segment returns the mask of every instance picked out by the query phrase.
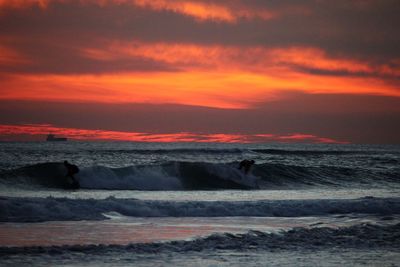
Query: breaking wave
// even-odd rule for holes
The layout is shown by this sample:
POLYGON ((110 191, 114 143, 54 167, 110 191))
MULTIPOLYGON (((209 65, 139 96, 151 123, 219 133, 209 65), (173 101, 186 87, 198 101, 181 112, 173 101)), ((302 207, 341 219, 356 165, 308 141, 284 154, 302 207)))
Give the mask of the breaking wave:
MULTIPOLYGON (((379 170, 369 170, 358 168, 327 166, 301 166, 273 163, 256 164, 250 174, 245 175, 238 167, 238 162, 226 163, 184 162, 168 162, 163 164, 139 165, 117 168, 113 168, 102 166, 83 167, 76 177, 80 184, 81 188, 88 189, 171 190, 201 190, 224 189, 279 189, 296 188, 308 186, 340 186, 372 184, 382 182, 399 183, 400 168, 395 168, 379 170)), ((12 170, 2 170, 0 183, 38 185, 51 188, 63 188, 67 189, 71 187, 70 181, 65 177, 66 171, 62 163, 53 162, 32 165, 12 170)))
POLYGON ((64 220, 102 220, 107 218, 108 213, 116 212, 124 216, 139 217, 221 217, 244 216, 267 217, 289 217, 312 216, 343 214, 372 214, 388 216, 400 213, 400 198, 375 198, 371 197, 356 199, 288 200, 262 201, 187 201, 183 202, 171 201, 149 201, 133 199, 119 199, 112 197, 99 200, 92 199, 46 198, 0 198, 0 222, 34 222, 64 220))

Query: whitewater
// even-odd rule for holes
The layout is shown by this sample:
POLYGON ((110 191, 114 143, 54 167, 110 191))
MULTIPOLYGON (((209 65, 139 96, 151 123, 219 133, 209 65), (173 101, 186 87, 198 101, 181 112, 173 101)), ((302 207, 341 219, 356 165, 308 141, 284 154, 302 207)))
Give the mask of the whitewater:
POLYGON ((0 142, 0 266, 127 266, 308 266, 396 266, 400 259, 400 146, 392 145, 283 144, 152 143, 118 142, 0 142), (81 188, 73 190, 63 163, 64 159, 79 166, 80 172, 76 176, 81 188), (252 159, 256 162, 247 175, 237 167, 242 159, 252 159))

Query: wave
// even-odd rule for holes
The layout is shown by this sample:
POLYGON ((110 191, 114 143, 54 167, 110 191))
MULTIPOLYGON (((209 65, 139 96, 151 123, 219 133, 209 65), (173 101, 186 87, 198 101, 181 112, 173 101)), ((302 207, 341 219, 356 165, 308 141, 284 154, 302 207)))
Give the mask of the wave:
MULTIPOLYGON (((352 150, 348 149, 344 150, 336 149, 277 149, 267 148, 269 149, 259 148, 172 148, 168 149, 168 148, 159 149, 153 148, 155 149, 114 149, 88 150, 85 152, 94 153, 104 153, 133 154, 232 154, 255 153, 277 155, 302 155, 306 156, 311 155, 344 155, 348 154, 375 155, 382 152, 378 150, 352 150)), ((385 151, 386 153, 391 154, 400 154, 396 151, 385 151)))
MULTIPOLYGON (((296 188, 308 186, 333 186, 338 187, 352 185, 374 185, 380 182, 399 183, 400 168, 395 168, 379 170, 370 170, 359 168, 324 166, 301 166, 273 163, 256 164, 252 169, 252 173, 245 175, 238 167, 238 162, 226 163, 184 162, 167 162, 162 164, 138 165, 119 168, 113 168, 102 166, 83 167, 76 176, 81 188, 88 189, 171 190, 202 190, 225 189, 279 189, 296 188)), ((38 164, 1 172, 1 183, 39 185, 51 188, 71 188, 71 181, 66 176, 66 169, 62 163, 53 162, 38 164)))
MULTIPOLYGON (((382 154, 382 150, 364 149, 339 149, 335 148, 329 149, 284 149, 262 148, 175 148, 167 149, 137 149, 115 150, 101 150, 101 152, 110 153, 118 153, 141 154, 235 154, 254 153, 274 155, 299 156, 312 156, 335 155, 339 156, 342 155, 357 155, 368 156, 382 154)), ((399 155, 400 152, 395 150, 386 150, 383 152, 387 155, 399 155)), ((98 151, 90 151, 93 152, 100 152, 98 151)))
MULTIPOLYGON (((81 188, 90 189, 120 189, 143 190, 198 190, 221 189, 254 189, 258 188, 257 182, 258 178, 252 175, 246 175, 235 166, 237 165, 229 164, 193 163, 189 162, 171 162, 158 165, 141 165, 118 168, 112 168, 101 166, 97 166, 82 168, 76 177, 80 184, 81 188)), ((62 163, 55 163, 49 163, 37 164, 9 171, 4 171, 1 176, 8 178, 2 180, 21 184, 25 183, 34 184, 55 188, 70 188, 71 184, 66 176, 66 170, 62 163)))
POLYGON ((120 149, 111 149, 89 150, 86 151, 91 152, 129 153, 148 154, 182 154, 180 153, 189 154, 196 154, 200 153, 211 154, 231 154, 253 152, 266 154, 299 155, 313 155, 311 154, 322 155, 324 154, 329 155, 356 154, 373 155, 379 154, 383 151, 387 154, 399 154, 400 152, 397 150, 373 148, 365 149, 367 148, 346 147, 326 147, 307 149, 300 149, 290 148, 292 149, 274 148, 240 147, 232 148, 227 147, 225 148, 214 148, 210 147, 186 148, 183 147, 179 148, 164 148, 120 149))
POLYGON ((64 221, 81 220, 101 220, 109 218, 105 215, 115 211, 123 216, 140 217, 221 217, 244 216, 267 217, 289 217, 316 216, 340 214, 372 214, 390 216, 388 215, 400 214, 400 198, 366 198, 341 200, 337 199, 309 200, 286 200, 264 201, 244 201, 240 202, 224 201, 190 201, 186 202, 166 201, 148 201, 133 199, 117 199, 113 197, 100 200, 91 199, 47 198, 0 198, 0 222, 35 222, 60 220, 64 221))
MULTIPOLYGON (((381 154, 383 150, 349 149, 342 149, 336 148, 326 149, 285 149, 263 148, 212 148, 207 148, 156 148, 148 149, 144 148, 140 149, 85 149, 84 151, 88 153, 117 154, 164 154, 162 155, 169 154, 232 154, 255 153, 277 155, 302 155, 306 156, 313 155, 358 155, 356 154, 365 155, 374 155, 381 154)), ((398 155, 400 152, 393 150, 385 150, 385 154, 392 155, 398 155)), ((52 154, 56 152, 61 153, 65 151, 63 150, 51 149, 52 154)), ((37 153, 37 150, 33 149, 32 150, 24 149, 25 152, 37 153)))
POLYGON ((291 250, 295 249, 310 250, 335 247, 346 248, 365 248, 369 249, 374 248, 400 248, 400 243, 397 238, 400 233, 400 224, 384 226, 368 224, 361 224, 353 226, 338 228, 296 228, 278 233, 268 233, 257 231, 250 231, 244 234, 214 234, 208 237, 191 240, 174 241, 157 243, 140 243, 125 245, 82 245, 64 246, 32 247, 0 247, 0 255, 4 256, 16 254, 45 254, 54 255, 66 253, 103 254, 113 252, 148 253, 155 254, 163 252, 184 252, 210 250, 214 251, 219 250, 247 250, 251 249, 266 250, 291 250))
POLYGON ((203 154, 239 154, 250 150, 246 149, 234 148, 224 148, 226 149, 218 148, 172 148, 168 149, 168 148, 159 149, 153 148, 155 149, 121 149, 109 150, 111 149, 105 150, 89 150, 86 152, 100 153, 98 152, 105 153, 117 153, 138 154, 203 154))
POLYGON ((356 154, 371 154, 376 153, 376 151, 356 150, 307 150, 277 149, 251 149, 251 151, 258 153, 266 154, 279 155, 302 155, 306 156, 311 155, 337 155, 356 154))

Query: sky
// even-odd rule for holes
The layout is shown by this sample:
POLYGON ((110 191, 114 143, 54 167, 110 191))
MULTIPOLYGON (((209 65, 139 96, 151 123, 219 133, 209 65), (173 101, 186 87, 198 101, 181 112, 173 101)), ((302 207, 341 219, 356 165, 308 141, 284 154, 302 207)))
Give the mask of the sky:
POLYGON ((399 0, 356 0, 352 1, 296 0, 36 0, 0 0, 0 141, 17 141, 42 140, 49 133, 80 140, 115 140, 173 142, 275 142, 400 144, 400 15, 399 0))

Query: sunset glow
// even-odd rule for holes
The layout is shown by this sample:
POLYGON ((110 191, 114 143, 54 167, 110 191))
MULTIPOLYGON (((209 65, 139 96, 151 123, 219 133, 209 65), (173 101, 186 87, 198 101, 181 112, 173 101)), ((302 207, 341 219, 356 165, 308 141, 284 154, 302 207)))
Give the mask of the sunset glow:
POLYGON ((242 143, 251 143, 256 142, 260 143, 267 142, 293 143, 297 142, 318 143, 347 143, 347 142, 306 134, 292 134, 279 136, 274 134, 256 134, 252 135, 236 134, 205 134, 189 133, 159 134, 131 132, 127 132, 100 130, 93 130, 69 128, 62 128, 49 125, 0 125, 0 136, 3 140, 7 140, 11 141, 15 140, 15 135, 29 135, 28 140, 43 140, 46 135, 50 133, 56 133, 65 136, 73 140, 82 141, 98 140, 117 141, 150 142, 204 142, 227 143, 241 142, 242 143))
POLYGON ((136 73, 88 75, 15 75, 2 83, 6 87, 2 91, 1 99, 48 100, 71 101, 135 103, 139 102, 150 103, 174 103, 222 108, 251 108, 252 104, 257 104, 261 102, 274 100, 279 97, 280 93, 287 91, 297 91, 309 93, 330 94, 373 94, 400 97, 400 92, 395 86, 388 84, 381 80, 373 78, 368 79, 352 77, 321 77, 314 75, 288 72, 284 74, 264 75, 258 73, 242 72, 203 72, 192 71, 188 72, 156 73, 136 73), (25 90, 28 86, 30 90, 25 90))
MULTIPOLYGON (((267 3, 246 1, 132 0, 80 0, 31 0, 17 1, 0 1, 0 23, 2 30, 0 37, 0 102, 21 101, 36 102, 108 104, 176 105, 211 108, 246 112, 282 102, 280 113, 293 118, 304 112, 286 104, 296 95, 308 98, 320 98, 328 104, 334 95, 346 102, 346 97, 356 97, 364 103, 367 98, 390 99, 390 103, 400 100, 400 56, 396 45, 400 40, 381 20, 371 21, 377 11, 384 13, 394 8, 388 3, 369 2, 364 5, 353 3, 335 5, 323 2, 316 5, 304 3, 267 3), (351 20, 355 13, 367 25, 378 29, 367 31, 351 20), (325 12, 330 12, 331 16, 321 16, 325 12)), ((237 132, 247 131, 250 126, 254 135, 264 132, 258 125, 271 125, 271 134, 286 135, 303 131, 286 118, 285 126, 275 127, 280 118, 271 118, 265 123, 254 120, 253 125, 237 128, 237 132)), ((319 136, 323 119, 315 123, 314 116, 320 114, 342 114, 340 109, 320 109, 315 114, 307 114, 306 130, 312 135, 319 136)), ((30 121, 22 115, 16 119, 2 118, 2 124, 49 123, 45 120, 30 121)), ((339 129, 325 140, 335 139, 356 140, 356 136, 346 138, 339 129)), ((379 107, 359 115, 369 119, 374 112, 390 106, 380 102, 379 107)), ((230 123, 221 118, 221 133, 231 136, 233 132, 224 132, 230 123)), ((185 133, 186 124, 173 126, 185 133)), ((232 141, 245 142, 243 138, 227 138, 232 141)), ((379 120, 386 123, 376 129, 391 125, 386 120, 379 120)), ((165 112, 173 120, 175 113, 165 112)), ((346 129, 349 125, 344 124, 339 128, 346 129)), ((210 129, 201 129, 207 133, 210 129)), ((396 113, 391 118, 395 121, 396 113)))
MULTIPOLYGON (((97 5, 104 8, 108 6, 117 5, 127 5, 134 6, 146 9, 150 9, 158 12, 165 11, 172 12, 192 17, 198 21, 203 21, 207 20, 218 21, 228 23, 233 23, 242 18, 251 19, 256 18, 266 20, 273 18, 276 15, 267 9, 261 9, 249 8, 242 4, 240 9, 228 3, 222 4, 216 4, 208 2, 180 0, 80 0, 78 3, 82 5, 86 5, 90 4, 97 5)), ((19 8, 26 8, 34 6, 37 6, 43 9, 47 8, 49 4, 53 2, 64 3, 70 3, 74 0, 0 0, 0 7, 19 8)))

